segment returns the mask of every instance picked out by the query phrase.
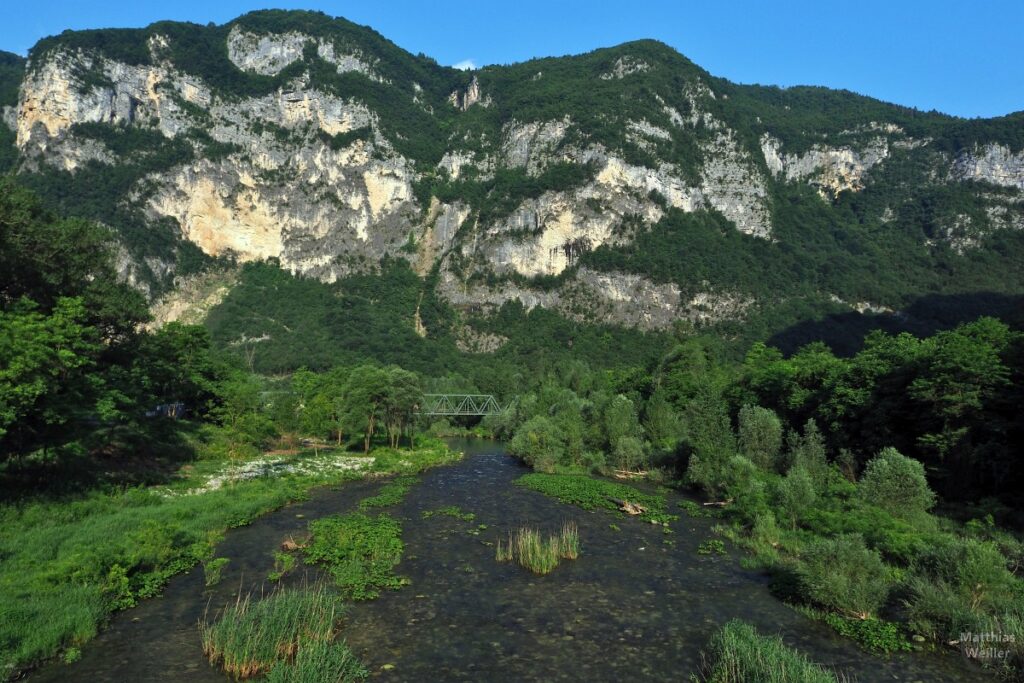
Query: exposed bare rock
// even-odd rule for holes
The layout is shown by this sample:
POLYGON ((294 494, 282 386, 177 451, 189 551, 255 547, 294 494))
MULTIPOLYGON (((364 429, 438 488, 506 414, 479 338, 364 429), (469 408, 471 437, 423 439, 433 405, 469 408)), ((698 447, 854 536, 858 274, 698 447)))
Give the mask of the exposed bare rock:
POLYGON ((616 60, 611 71, 602 73, 599 77, 603 80, 621 79, 629 75, 648 71, 651 67, 648 63, 627 55, 616 60))
POLYGON ((959 155, 954 162, 951 175, 958 180, 969 180, 989 182, 996 185, 1024 190, 1024 150, 1013 153, 1008 146, 993 144, 977 147, 959 155))

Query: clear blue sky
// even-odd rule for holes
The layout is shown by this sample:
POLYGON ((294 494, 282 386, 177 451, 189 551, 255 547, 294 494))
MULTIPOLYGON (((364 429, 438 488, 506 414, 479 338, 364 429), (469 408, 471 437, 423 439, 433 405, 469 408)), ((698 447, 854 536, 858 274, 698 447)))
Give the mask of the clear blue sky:
POLYGON ((809 84, 848 89, 896 103, 969 117, 1000 115, 1024 109, 1024 0, 860 0, 849 2, 753 0, 743 2, 670 0, 635 1, 519 0, 498 3, 475 0, 383 0, 278 2, 270 5, 232 0, 180 0, 168 2, 53 0, 10 0, 2 13, 0 48, 24 54, 40 38, 69 28, 138 27, 163 19, 222 23, 250 10, 266 7, 315 9, 371 26, 406 50, 428 54, 446 65, 469 61, 476 65, 516 62, 535 57, 578 53, 639 38, 654 38, 668 43, 712 73, 737 82, 788 85, 809 84))

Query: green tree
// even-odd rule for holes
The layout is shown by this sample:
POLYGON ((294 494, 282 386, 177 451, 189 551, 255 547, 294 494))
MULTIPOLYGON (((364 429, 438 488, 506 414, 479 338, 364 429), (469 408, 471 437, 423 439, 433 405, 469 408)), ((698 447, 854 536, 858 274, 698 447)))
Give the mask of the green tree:
POLYGON ((343 421, 349 431, 363 434, 364 453, 369 453, 372 439, 383 416, 389 388, 387 374, 383 369, 370 365, 362 365, 353 369, 347 379, 344 390, 343 421))
POLYGON ((521 459, 527 464, 541 471, 551 471, 564 460, 565 446, 561 432, 551 419, 543 416, 536 416, 529 420, 517 429, 509 445, 509 453, 521 459))
POLYGON ((929 488, 923 464, 918 461, 903 455, 893 448, 886 448, 868 462, 858 486, 858 491, 862 498, 900 517, 916 517, 928 511, 935 504, 935 495, 929 488))
POLYGON ((738 438, 740 451, 760 468, 767 471, 778 471, 783 432, 781 422, 773 410, 753 405, 744 405, 738 413, 738 438))
POLYGON ((798 574, 806 596, 823 607, 857 618, 866 619, 877 613, 885 602, 891 589, 889 573, 878 552, 867 547, 862 537, 854 533, 830 539, 819 539, 808 546, 798 567, 798 574))
POLYGON ((397 366, 391 366, 383 371, 382 377, 387 384, 382 403, 382 415, 389 438, 389 444, 394 448, 398 447, 400 438, 412 421, 415 409, 422 401, 423 395, 418 376, 397 366))

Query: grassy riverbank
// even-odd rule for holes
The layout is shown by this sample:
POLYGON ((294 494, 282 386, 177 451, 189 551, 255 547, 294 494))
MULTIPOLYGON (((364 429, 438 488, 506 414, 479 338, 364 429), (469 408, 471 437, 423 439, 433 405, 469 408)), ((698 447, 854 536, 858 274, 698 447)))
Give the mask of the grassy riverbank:
POLYGON ((74 659, 78 647, 95 636, 111 613, 133 606, 137 601, 158 594, 171 576, 213 559, 216 545, 227 529, 249 523, 260 516, 306 496, 311 488, 384 473, 411 473, 458 458, 440 442, 430 440, 414 450, 377 449, 368 458, 354 458, 349 453, 327 452, 262 457, 249 461, 201 461, 195 466, 185 466, 169 486, 132 488, 113 492, 96 492, 68 499, 25 502, 0 508, 0 559, 0 677, 5 678, 59 653, 74 659))

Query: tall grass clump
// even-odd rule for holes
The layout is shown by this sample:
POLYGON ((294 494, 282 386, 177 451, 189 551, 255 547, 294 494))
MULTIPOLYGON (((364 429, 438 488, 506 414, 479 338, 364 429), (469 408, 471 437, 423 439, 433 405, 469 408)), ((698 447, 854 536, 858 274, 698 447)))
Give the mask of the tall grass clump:
POLYGON ((562 559, 574 560, 579 556, 580 546, 578 528, 574 522, 565 522, 559 533, 543 538, 540 531, 526 527, 519 528, 514 532, 509 532, 507 545, 499 541, 496 548, 496 558, 498 562, 515 561, 522 566, 539 575, 547 574, 554 570, 562 559))
POLYGON ((761 636, 751 625, 739 620, 732 620, 714 635, 704 655, 703 680, 709 683, 831 683, 837 683, 840 679, 833 673, 807 659, 805 655, 787 646, 776 636, 761 636))
POLYGON ((369 673, 358 659, 343 642, 314 642, 299 649, 293 661, 282 661, 275 665, 266 678, 266 683, 346 683, 365 680, 369 673))
POLYGON ((217 622, 204 621, 199 625, 204 652, 212 664, 221 666, 225 672, 236 678, 248 678, 266 674, 282 663, 296 664, 312 656, 302 651, 307 648, 330 645, 334 639, 337 622, 343 611, 339 598, 321 586, 309 588, 280 590, 262 599, 254 600, 252 595, 240 596, 234 604, 226 607, 217 622))

